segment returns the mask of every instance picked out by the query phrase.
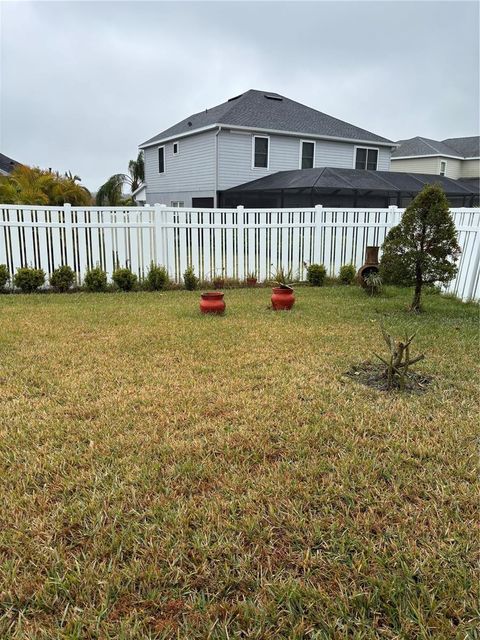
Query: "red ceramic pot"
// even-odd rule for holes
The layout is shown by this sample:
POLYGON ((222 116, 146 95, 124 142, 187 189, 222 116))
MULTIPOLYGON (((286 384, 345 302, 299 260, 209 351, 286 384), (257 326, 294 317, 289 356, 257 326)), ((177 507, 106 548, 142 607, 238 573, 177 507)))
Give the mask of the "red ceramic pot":
POLYGON ((293 289, 280 287, 276 287, 272 289, 271 303, 274 310, 289 310, 293 307, 295 300, 293 289))
POLYGON ((257 283, 257 278, 246 278, 247 286, 251 287, 255 287, 257 283))
POLYGON ((202 313, 206 313, 223 314, 225 310, 226 306, 224 299, 224 292, 214 291, 216 292, 207 292, 201 294, 200 309, 202 313))

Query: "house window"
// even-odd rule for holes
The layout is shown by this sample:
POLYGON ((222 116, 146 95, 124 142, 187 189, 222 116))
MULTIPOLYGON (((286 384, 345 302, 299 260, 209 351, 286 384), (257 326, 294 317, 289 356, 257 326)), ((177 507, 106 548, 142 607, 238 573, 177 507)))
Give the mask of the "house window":
POLYGON ((182 201, 171 201, 171 207, 179 208, 183 208, 184 206, 184 202, 182 201))
POLYGON ((364 148, 356 147, 355 169, 360 169, 377 170, 378 154, 378 149, 364 148))
POLYGON ((176 155, 178 154, 179 148, 179 144, 178 142, 174 142, 173 145, 173 154, 176 155))
POLYGON ((262 136, 253 136, 253 168, 268 168, 269 164, 269 138, 262 136))
POLYGON ((441 161, 440 164, 440 174, 441 176, 445 176, 446 174, 446 170, 447 162, 445 161, 441 161))
POLYGON ((314 166, 315 143, 310 141, 301 141, 301 147, 300 168, 303 169, 313 168, 314 166))
POLYGON ((164 173, 165 171, 165 149, 163 146, 158 148, 158 169, 159 173, 164 173))

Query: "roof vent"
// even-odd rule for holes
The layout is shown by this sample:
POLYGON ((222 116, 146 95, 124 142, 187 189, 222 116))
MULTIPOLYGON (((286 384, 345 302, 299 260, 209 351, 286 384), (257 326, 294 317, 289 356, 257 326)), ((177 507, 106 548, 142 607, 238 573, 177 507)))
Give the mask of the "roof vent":
POLYGON ((192 126, 192 122, 190 121, 188 121, 187 124, 190 128, 192 126))
POLYGON ((264 96, 266 99, 279 101, 283 101, 283 99, 282 97, 275 94, 264 94, 264 96))
POLYGON ((235 100, 241 97, 244 94, 240 94, 238 95, 233 97, 229 99, 228 98, 228 102, 234 101, 235 100))

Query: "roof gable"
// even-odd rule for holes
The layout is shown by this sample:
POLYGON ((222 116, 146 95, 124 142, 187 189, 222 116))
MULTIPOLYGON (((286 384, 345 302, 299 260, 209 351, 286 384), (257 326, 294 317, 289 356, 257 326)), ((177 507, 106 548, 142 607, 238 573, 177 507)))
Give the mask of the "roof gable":
POLYGON ((407 140, 399 141, 400 145, 392 154, 392 159, 399 157, 428 156, 436 155, 451 156, 461 158, 462 156, 454 149, 443 142, 442 142, 418 136, 407 140))
POLYGON ((304 134, 304 135, 321 136, 395 145, 390 140, 289 99, 277 93, 254 90, 250 90, 210 109, 192 115, 143 143, 141 146, 148 146, 164 139, 186 134, 210 126, 219 125, 304 134))
POLYGON ((450 138, 442 141, 450 147, 454 149, 459 153, 465 158, 476 158, 480 157, 480 136, 469 136, 471 137, 450 138))
POLYGON ((440 141, 438 141, 418 136, 410 139, 399 141, 400 145, 392 154, 392 159, 405 157, 426 156, 436 155, 453 157, 461 159, 480 156, 480 136, 475 136, 460 138, 451 138, 440 141))

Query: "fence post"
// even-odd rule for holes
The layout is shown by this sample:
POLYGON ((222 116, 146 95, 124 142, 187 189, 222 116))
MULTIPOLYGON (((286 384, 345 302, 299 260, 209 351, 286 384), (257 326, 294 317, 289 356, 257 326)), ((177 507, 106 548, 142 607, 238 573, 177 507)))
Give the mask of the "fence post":
POLYGON ((237 267, 237 279, 242 280, 246 277, 245 270, 244 238, 244 206, 240 205, 237 208, 237 236, 238 244, 237 267))
POLYGON ((81 274, 76 271, 76 262, 74 254, 73 241, 73 225, 71 205, 70 203, 64 203, 63 207, 64 213, 65 244, 64 260, 64 264, 71 266, 75 273, 76 284, 81 285, 81 274))
POLYGON ((399 224, 401 217, 400 211, 396 205, 391 205, 387 208, 389 208, 389 220, 388 218, 389 225, 389 229, 399 224))
POLYGON ((477 283, 480 278, 480 230, 477 228, 475 235, 474 244, 473 246, 477 248, 473 250, 474 252, 475 258, 473 266, 470 272, 470 281, 468 286, 468 290, 466 300, 470 301, 475 299, 475 291, 477 283))
POLYGON ((317 204, 315 207, 315 226, 314 249, 313 255, 314 257, 314 262, 322 264, 321 254, 321 250, 322 230, 323 226, 322 221, 323 205, 317 204))
POLYGON ((166 237, 166 215, 165 217, 166 209, 166 205, 157 203, 153 204, 154 210, 154 218, 155 240, 154 248, 155 248, 154 254, 156 263, 164 266, 168 269, 168 251, 166 237))

